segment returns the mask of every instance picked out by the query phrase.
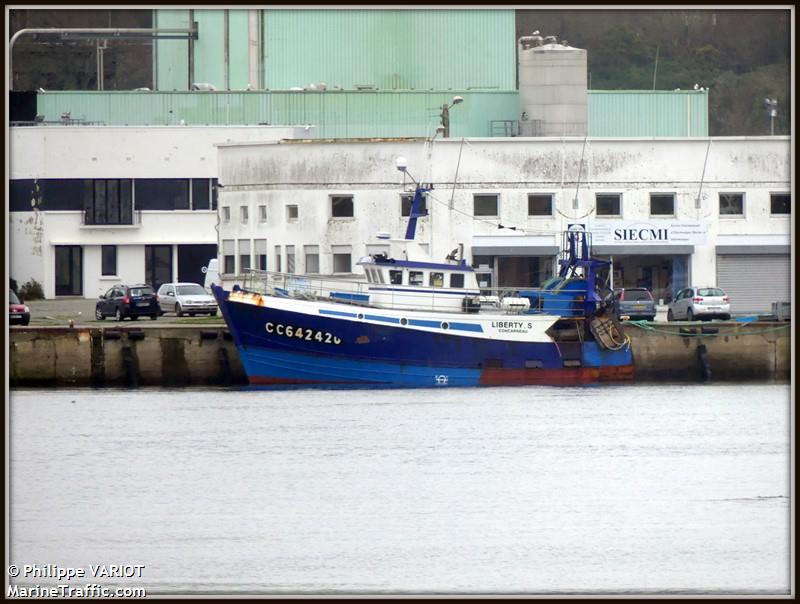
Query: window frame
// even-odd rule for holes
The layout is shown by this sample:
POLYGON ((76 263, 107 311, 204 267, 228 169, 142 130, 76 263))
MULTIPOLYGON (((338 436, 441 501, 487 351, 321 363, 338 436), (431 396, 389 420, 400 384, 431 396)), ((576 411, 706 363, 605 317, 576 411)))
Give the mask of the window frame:
MULTIPOLYGON (((400 193, 400 212, 401 218, 406 218, 410 217, 410 212, 413 202, 415 194, 413 193, 400 193), (406 208, 406 200, 408 201, 407 206, 408 212, 405 212, 406 208)), ((422 205, 421 210, 425 215, 418 218, 423 218, 429 216, 428 205, 428 198, 426 193, 422 193, 422 205)))
POLYGON ((554 215, 555 201, 555 194, 546 192, 527 193, 527 216, 539 218, 544 217, 551 217, 554 215), (532 197, 545 197, 549 197, 549 213, 531 213, 531 205, 532 197))
POLYGON ((745 210, 746 196, 744 192, 732 192, 720 191, 718 194, 718 217, 722 219, 740 219, 745 217, 745 210), (731 214, 733 213, 722 213, 722 200, 723 196, 737 196, 737 195, 741 197, 741 213, 731 214))
POLYGON ((623 194, 615 192, 599 192, 595 194, 595 215, 599 218, 620 219, 623 215, 623 194), (599 198, 604 197, 612 197, 617 196, 617 214, 612 214, 600 213, 599 198))
MULTIPOLYGON (((117 277, 118 257, 118 245, 101 245, 101 276, 106 277, 117 277), (106 251, 113 251, 113 270, 108 270, 106 251)), ((108 262, 112 262, 110 259, 108 262)))
POLYGON ((355 200, 353 194, 333 194, 329 196, 329 204, 330 217, 333 219, 339 219, 346 220, 355 218, 355 200), (349 198, 350 204, 350 214, 348 215, 334 214, 334 200, 343 200, 349 198))
POLYGON ((500 193, 473 193, 473 217, 490 218, 499 218, 500 214, 500 193), (476 204, 479 198, 488 198, 493 196, 495 199, 495 214, 478 214, 476 204))
POLYGON ((654 218, 671 217, 676 217, 677 209, 677 200, 675 192, 669 193, 655 193, 651 192, 649 195, 649 216, 654 218), (654 197, 671 197, 672 201, 672 213, 653 213, 653 203, 654 197))
POLYGON ((297 222, 299 218, 299 208, 297 204, 288 204, 284 207, 286 207, 286 218, 287 222, 297 222), (294 209, 294 216, 292 216, 292 209, 294 209))
POLYGON ((770 192, 770 208, 770 217, 781 217, 791 216, 791 192, 770 192), (775 198, 779 196, 784 196, 788 198, 788 212, 774 212, 775 202, 775 198))

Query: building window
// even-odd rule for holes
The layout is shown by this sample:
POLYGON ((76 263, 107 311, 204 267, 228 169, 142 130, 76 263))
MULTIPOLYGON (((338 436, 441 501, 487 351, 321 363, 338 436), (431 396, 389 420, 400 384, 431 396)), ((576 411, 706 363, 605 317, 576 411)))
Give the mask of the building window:
POLYGON ((286 245, 287 267, 287 273, 295 273, 296 268, 295 265, 295 249, 294 245, 286 245))
POLYGON ((101 272, 103 276, 115 276, 117 273, 117 246, 113 245, 103 245, 101 248, 101 272))
POLYGON ((275 249, 275 269, 278 273, 282 271, 281 264, 282 266, 281 257, 281 246, 276 244, 275 249))
POLYGON ((298 218, 298 205, 286 205, 287 219, 289 221, 296 221, 298 218))
POLYGON ((474 216, 498 216, 498 195, 494 194, 476 194, 473 196, 474 202, 474 216))
POLYGON ((248 223, 249 215, 249 207, 247 206, 240 206, 240 220, 242 224, 246 224, 248 223))
POLYGON ((621 214, 621 194, 614 194, 605 193, 601 194, 596 194, 596 216, 612 216, 619 217, 621 214))
POLYGON ((776 215, 785 215, 791 213, 791 201, 790 194, 786 193, 774 194, 774 193, 770 195, 771 207, 771 214, 776 215))
POLYGON ((259 222, 264 224, 267 220, 267 206, 265 205, 259 205, 259 222))
POLYGON ((189 178, 183 179, 136 179, 134 183, 135 197, 137 201, 137 209, 144 210, 174 210, 189 209, 190 205, 189 197, 190 183, 189 178))
POLYGON ((719 216, 743 216, 744 212, 744 194, 740 193, 719 193, 719 216))
MULTIPOLYGON (((409 217, 414 197, 414 194, 401 194, 401 216, 405 217, 409 217)), ((420 213, 427 215, 428 211, 427 202, 427 195, 422 194, 420 213)))
POLYGON ((311 274, 315 274, 320 272, 319 265, 319 246, 313 245, 304 246, 305 260, 305 272, 311 274))
POLYGON ((191 202, 192 210, 205 210, 207 211, 211 209, 211 179, 191 179, 191 202))
MULTIPOLYGON (((84 204, 84 223, 88 225, 98 225, 133 224, 132 180, 128 179, 94 180, 89 179, 84 182, 83 198, 84 204)), ((49 190, 45 188, 45 196, 49 190)))
POLYGON ((528 216, 552 216, 553 212, 553 194, 528 194, 528 216))
POLYGON ((351 273, 352 269, 351 250, 350 246, 332 246, 333 258, 333 273, 351 273))
POLYGON ((222 209, 222 218, 223 222, 228 223, 229 223, 231 219, 231 215, 230 208, 229 206, 224 206, 220 209, 222 209))
POLYGON ((246 270, 250 269, 251 265, 250 240, 239 240, 239 272, 242 273, 246 270))
POLYGON ((226 274, 235 274, 235 259, 234 240, 222 240, 223 262, 223 272, 226 274))
POLYGON ((264 239, 255 240, 255 246, 256 262, 257 264, 256 268, 260 270, 267 270, 267 241, 264 239))
POLYGON ((332 217, 354 217, 354 210, 353 195, 347 195, 345 196, 331 196, 331 213, 332 217))
POLYGON ((651 216, 675 216, 675 198, 674 194, 650 194, 650 212, 651 216))

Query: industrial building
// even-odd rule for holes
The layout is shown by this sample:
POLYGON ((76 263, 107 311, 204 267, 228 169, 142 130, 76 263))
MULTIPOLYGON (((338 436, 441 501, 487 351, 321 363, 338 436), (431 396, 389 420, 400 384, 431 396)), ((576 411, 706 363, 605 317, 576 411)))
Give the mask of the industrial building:
POLYGON ((514 10, 154 10, 156 27, 196 27, 196 39, 156 41, 151 91, 59 91, 36 94, 37 126, 12 127, 11 276, 20 281, 40 279, 47 294, 95 296, 103 285, 105 248, 124 242, 114 279, 153 281, 196 276, 201 256, 215 249, 226 277, 233 280, 248 266, 302 273, 351 273, 359 256, 383 250, 373 236, 383 229, 399 235, 402 222, 401 176, 392 165, 397 154, 407 156, 411 174, 436 186, 418 233, 434 257, 443 258, 457 242, 464 243, 469 260, 496 285, 536 285, 554 271, 558 232, 576 221, 594 230, 595 251, 615 261, 609 280, 616 286, 645 285, 664 300, 689 282, 728 288, 734 312, 765 312, 773 301, 788 300, 790 257, 790 142, 787 137, 708 138, 708 90, 652 91, 592 91, 586 84, 586 52, 545 37, 526 36, 514 43, 514 10), (118 180, 118 196, 130 194, 130 226, 91 225, 85 182, 118 180), (54 206, 47 200, 49 180, 74 180, 54 206), (212 196, 195 211, 193 194, 207 182, 212 196), (150 201, 152 186, 164 184, 163 201, 150 201), (318 141, 277 143, 278 138, 314 138, 318 141), (80 253, 82 273, 73 269, 80 253))

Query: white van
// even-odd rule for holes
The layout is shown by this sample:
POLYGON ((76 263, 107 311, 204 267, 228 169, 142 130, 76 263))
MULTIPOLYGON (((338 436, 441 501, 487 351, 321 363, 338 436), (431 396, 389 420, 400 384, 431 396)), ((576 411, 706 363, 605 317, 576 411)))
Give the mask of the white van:
POLYGON ((207 291, 211 292, 211 284, 221 285, 219 275, 218 262, 218 258, 213 258, 208 261, 208 266, 202 268, 202 271, 205 275, 204 286, 207 291))

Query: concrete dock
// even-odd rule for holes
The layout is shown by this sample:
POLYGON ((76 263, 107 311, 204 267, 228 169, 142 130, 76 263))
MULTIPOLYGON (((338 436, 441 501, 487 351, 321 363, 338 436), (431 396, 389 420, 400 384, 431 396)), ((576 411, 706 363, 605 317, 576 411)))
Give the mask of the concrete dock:
MULTIPOLYGON (((115 387, 239 386, 247 383, 229 330, 221 323, 199 324, 165 324, 162 320, 83 325, 10 327, 9 370, 11 387, 69 387, 80 386, 115 387)), ((630 337, 636 368, 636 382, 704 382, 740 381, 789 382, 791 369, 791 324, 787 322, 717 322, 626 323, 625 332, 630 337)))

